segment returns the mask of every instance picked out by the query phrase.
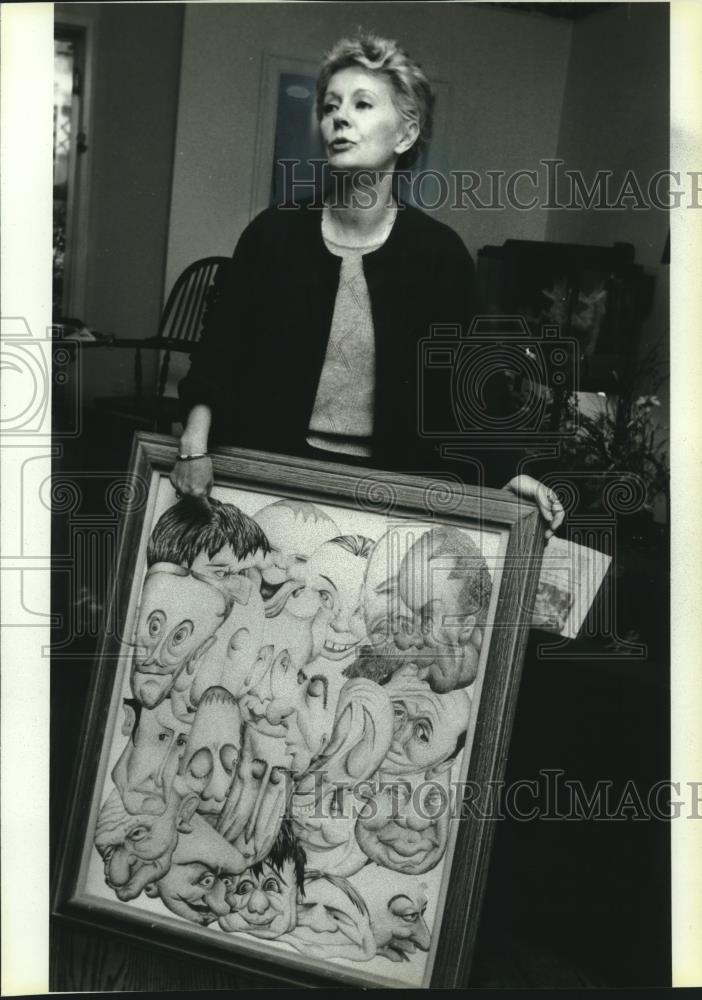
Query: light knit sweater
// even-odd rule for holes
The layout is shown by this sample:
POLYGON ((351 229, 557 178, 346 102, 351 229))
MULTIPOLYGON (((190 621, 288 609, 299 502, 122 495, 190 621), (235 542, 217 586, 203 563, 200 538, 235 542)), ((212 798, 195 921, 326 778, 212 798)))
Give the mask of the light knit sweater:
POLYGON ((373 241, 352 246, 338 243, 330 238, 326 209, 322 221, 322 233, 328 251, 342 258, 339 282, 328 344, 309 427, 308 444, 314 447, 362 457, 371 457, 375 384, 375 339, 369 295, 362 263, 363 255, 379 249, 389 236, 397 213, 392 215, 384 229, 373 241))

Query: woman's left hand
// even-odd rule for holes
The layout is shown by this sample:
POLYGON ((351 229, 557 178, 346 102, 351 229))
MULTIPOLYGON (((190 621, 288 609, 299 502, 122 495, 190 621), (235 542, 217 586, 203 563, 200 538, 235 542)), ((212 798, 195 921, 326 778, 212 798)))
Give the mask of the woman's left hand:
POLYGON ((552 537, 563 522, 566 513, 555 492, 539 481, 528 475, 519 475, 510 480, 505 487, 520 498, 534 501, 539 508, 541 514, 548 524, 545 536, 547 540, 552 537))

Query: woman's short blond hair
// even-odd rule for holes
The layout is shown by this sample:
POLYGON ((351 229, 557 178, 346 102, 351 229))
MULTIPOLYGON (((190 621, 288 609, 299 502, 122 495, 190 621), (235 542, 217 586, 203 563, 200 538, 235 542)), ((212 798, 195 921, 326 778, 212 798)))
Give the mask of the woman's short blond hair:
POLYGON ((391 83, 396 107, 404 118, 418 124, 418 138, 410 149, 399 158, 398 167, 411 165, 431 139, 433 120, 434 95, 425 73, 394 40, 384 38, 373 33, 360 31, 356 36, 339 40, 326 55, 321 66, 317 83, 316 106, 317 120, 321 122, 325 94, 331 77, 340 70, 354 66, 381 75, 391 83))

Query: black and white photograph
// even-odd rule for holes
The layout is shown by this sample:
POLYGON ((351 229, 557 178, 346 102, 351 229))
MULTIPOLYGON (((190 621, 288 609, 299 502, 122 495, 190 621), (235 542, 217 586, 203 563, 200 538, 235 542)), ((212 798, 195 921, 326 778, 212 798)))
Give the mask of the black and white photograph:
MULTIPOLYGON (((13 957, 33 918, 19 907, 3 993, 291 988, 655 988, 697 984, 685 958, 695 920, 679 891, 682 843, 702 814, 692 646, 681 645, 697 619, 678 553, 694 570, 693 480, 678 494, 677 455, 692 478, 700 435, 677 413, 700 359, 680 353, 696 326, 679 318, 685 294, 676 266, 697 251, 678 220, 702 207, 702 173, 686 160, 692 141, 677 113, 695 34, 684 32, 680 2, 194 2, 28 4, 23 20, 3 4, 5 79, 28 79, 19 56, 23 25, 37 28, 37 108, 26 120, 27 149, 4 150, 10 180, 35 184, 39 256, 24 248, 20 207, 4 192, 3 257, 21 262, 32 294, 3 277, 2 343, 3 577, 4 705, 13 747, 43 729, 45 745, 21 759, 3 793, 3 823, 11 838, 23 836, 15 814, 34 782, 43 850, 30 897, 46 908, 35 980, 22 979, 13 957)), ((19 883, 9 853, 2 862, 12 897, 19 883)), ((5 107, 18 115, 16 89, 6 88, 5 107)))

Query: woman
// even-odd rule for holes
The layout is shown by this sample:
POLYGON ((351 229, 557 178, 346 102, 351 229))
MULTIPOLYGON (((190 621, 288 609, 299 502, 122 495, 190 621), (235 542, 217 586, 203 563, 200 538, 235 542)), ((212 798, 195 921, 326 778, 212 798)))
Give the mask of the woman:
MULTIPOLYGON (((423 428, 452 425, 450 380, 424 377, 419 362, 421 346, 435 324, 466 327, 475 312, 474 269, 469 253, 455 231, 397 198, 396 171, 410 165, 431 136, 433 96, 424 72, 392 41, 367 34, 339 41, 322 64, 317 89, 317 117, 328 161, 330 183, 322 204, 312 201, 268 208, 242 234, 229 267, 215 287, 190 372, 179 386, 187 417, 172 481, 181 494, 207 495, 212 487, 212 465, 207 453, 211 436, 227 443, 432 475, 448 468, 423 428)), ((535 500, 548 523, 547 537, 562 523, 563 511, 554 493, 527 475, 507 483, 520 496, 535 500)), ((499 486, 505 481, 503 451, 477 454, 485 483, 499 486)), ((464 480, 470 464, 457 469, 464 480)))

